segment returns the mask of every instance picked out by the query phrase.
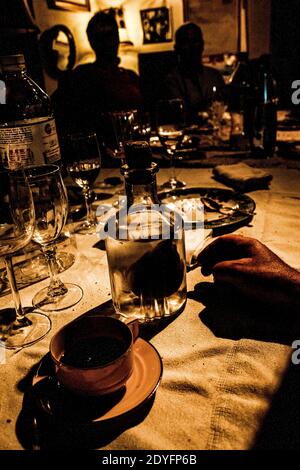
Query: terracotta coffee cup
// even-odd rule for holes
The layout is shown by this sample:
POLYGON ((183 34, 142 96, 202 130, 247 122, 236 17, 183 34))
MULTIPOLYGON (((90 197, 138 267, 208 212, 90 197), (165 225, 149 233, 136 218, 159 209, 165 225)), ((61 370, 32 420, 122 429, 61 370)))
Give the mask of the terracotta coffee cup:
POLYGON ((50 353, 55 365, 56 375, 60 384, 74 393, 82 395, 93 396, 109 394, 123 387, 133 371, 134 355, 133 350, 134 342, 138 335, 138 321, 134 320, 126 324, 115 318, 96 315, 84 315, 66 325, 55 334, 50 343, 50 353))

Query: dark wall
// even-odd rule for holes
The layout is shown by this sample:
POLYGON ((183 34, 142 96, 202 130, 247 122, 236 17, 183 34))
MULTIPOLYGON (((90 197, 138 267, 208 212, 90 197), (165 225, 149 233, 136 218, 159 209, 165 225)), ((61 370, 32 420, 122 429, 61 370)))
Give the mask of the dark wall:
POLYGON ((291 89, 291 84, 293 80, 300 80, 300 0, 272 0, 271 45, 271 50, 273 57, 274 67, 276 72, 280 95, 283 105, 290 107, 292 106, 291 99, 292 90, 291 89))
POLYGON ((0 55, 7 55, 23 53, 25 57, 28 73, 39 85, 43 87, 44 83, 41 63, 39 50, 38 39, 39 29, 32 21, 24 5, 22 0, 1 0, 0 11, 0 55))
POLYGON ((250 59, 254 59, 264 54, 270 53, 270 40, 271 18, 271 0, 243 0, 247 5, 248 24, 249 54, 250 59))

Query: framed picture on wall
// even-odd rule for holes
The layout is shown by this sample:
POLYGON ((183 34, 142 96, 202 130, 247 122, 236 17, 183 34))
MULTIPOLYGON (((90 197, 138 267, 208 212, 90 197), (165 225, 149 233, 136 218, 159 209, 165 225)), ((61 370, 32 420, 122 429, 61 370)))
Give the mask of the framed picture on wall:
POLYGON ((143 39, 143 44, 149 44, 165 42, 172 41, 172 30, 170 10, 166 7, 161 7, 159 8, 154 8, 141 10, 140 12, 144 38, 143 39))
POLYGON ((202 29, 205 42, 205 55, 221 54, 225 52, 235 53, 238 49, 239 39, 239 6, 240 0, 183 0, 184 4, 184 17, 185 21, 191 21, 199 25, 202 29))
POLYGON ((47 0, 48 7, 51 9, 55 9, 71 11, 90 11, 90 0, 47 0))

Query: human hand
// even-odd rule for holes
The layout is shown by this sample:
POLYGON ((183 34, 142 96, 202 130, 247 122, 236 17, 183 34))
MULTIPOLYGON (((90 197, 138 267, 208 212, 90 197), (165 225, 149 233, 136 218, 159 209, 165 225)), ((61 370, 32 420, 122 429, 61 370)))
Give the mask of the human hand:
POLYGON ((212 273, 216 284, 227 285, 235 289, 237 293, 258 303, 279 306, 299 307, 300 301, 300 273, 289 266, 263 244, 257 240, 251 238, 233 235, 227 235, 218 238, 202 251, 198 257, 198 262, 202 268, 202 273, 205 277, 212 273))

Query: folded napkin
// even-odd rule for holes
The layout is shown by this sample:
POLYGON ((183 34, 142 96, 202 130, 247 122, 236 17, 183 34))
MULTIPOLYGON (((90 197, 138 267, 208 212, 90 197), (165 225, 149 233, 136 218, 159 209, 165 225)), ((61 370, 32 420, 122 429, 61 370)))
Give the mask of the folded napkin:
POLYGON ((232 165, 218 165, 213 169, 213 173, 216 179, 229 186, 241 192, 245 192, 253 190, 267 188, 273 176, 261 169, 253 168, 244 163, 237 163, 232 165))

